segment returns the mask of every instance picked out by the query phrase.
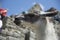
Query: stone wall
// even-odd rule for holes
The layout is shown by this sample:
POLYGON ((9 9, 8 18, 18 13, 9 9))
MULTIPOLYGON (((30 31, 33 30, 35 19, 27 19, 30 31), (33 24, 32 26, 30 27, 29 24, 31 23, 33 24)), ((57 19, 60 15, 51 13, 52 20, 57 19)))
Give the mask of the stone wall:
POLYGON ((27 27, 31 25, 30 24, 28 25, 25 23, 23 22, 19 25, 21 26, 17 26, 14 22, 14 17, 7 17, 3 19, 3 28, 0 34, 0 40, 35 40, 35 34, 32 30, 27 27), (23 23, 24 23, 24 24, 23 25, 23 23), (26 26, 25 27, 25 25, 26 25, 26 26))
POLYGON ((3 28, 0 35, 0 39, 3 40, 25 40, 25 35, 26 29, 20 28, 20 26, 18 26, 15 24, 14 23, 12 19, 13 18, 8 17, 6 18, 5 18, 3 22, 4 22, 3 28))

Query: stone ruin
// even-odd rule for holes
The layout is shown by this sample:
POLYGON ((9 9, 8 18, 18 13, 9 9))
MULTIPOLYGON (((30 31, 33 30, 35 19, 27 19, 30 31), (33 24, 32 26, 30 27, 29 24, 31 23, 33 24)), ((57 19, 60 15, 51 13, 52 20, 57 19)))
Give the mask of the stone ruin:
MULTIPOLYGON (((34 24, 36 23, 34 22, 39 20, 39 16, 36 16, 31 19, 28 17, 27 16, 29 15, 24 15, 26 16, 25 20, 20 20, 24 18, 18 17, 21 19, 15 18, 18 16, 16 15, 12 15, 3 19, 3 28, 0 34, 0 40, 40 40, 38 39, 42 37, 40 35, 37 39, 36 36, 36 31, 35 30, 39 31, 37 30, 41 31, 43 29, 40 29, 44 27, 42 27, 39 29, 37 24, 34 24), (36 21, 36 19, 37 19, 37 20, 36 21), (30 23, 31 22, 33 23, 30 23)), ((57 35, 58 33, 59 39, 60 37, 60 25, 59 21, 53 20, 55 27, 54 27, 56 31, 57 35)), ((45 23, 44 17, 42 20, 44 20, 45 23)), ((29 12, 30 13, 31 13, 30 9, 29 12)), ((44 26, 46 25, 41 24, 44 26)), ((51 18, 54 19, 54 17, 51 18)), ((32 13, 34 13, 33 11, 32 13)), ((33 14, 32 16, 34 16, 33 14)), ((38 32, 37 34, 39 34, 38 32)), ((44 21, 42 21, 42 22, 43 22, 44 21)), ((42 35, 43 37, 43 34, 42 35)))

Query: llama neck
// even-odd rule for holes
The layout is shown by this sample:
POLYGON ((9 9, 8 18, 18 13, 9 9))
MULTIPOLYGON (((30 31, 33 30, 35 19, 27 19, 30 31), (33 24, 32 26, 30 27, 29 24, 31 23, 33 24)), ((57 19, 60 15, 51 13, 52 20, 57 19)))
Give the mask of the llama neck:
POLYGON ((54 26, 52 21, 50 21, 48 17, 46 17, 47 23, 47 25, 45 31, 45 40, 58 40, 58 37, 56 33, 55 32, 54 26))

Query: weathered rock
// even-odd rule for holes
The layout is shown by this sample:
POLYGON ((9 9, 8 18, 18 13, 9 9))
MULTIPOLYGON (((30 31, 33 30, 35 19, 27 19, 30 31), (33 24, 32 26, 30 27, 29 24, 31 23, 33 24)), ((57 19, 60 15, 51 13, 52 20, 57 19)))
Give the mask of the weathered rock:
POLYGON ((6 40, 6 37, 0 35, 0 40, 6 40))
POLYGON ((25 35, 24 31, 27 31, 25 29, 20 27, 21 26, 17 26, 14 22, 13 18, 9 17, 6 17, 3 21, 3 25, 4 23, 3 27, 4 27, 1 32, 2 37, 1 35, 0 38, 2 40, 24 40, 25 39, 25 35), (5 36, 5 37, 4 38, 4 36, 5 36))

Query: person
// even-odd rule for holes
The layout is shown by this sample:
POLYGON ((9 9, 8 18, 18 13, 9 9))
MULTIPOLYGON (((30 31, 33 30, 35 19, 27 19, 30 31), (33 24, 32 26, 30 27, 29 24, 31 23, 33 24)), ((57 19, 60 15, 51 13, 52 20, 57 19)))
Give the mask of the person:
POLYGON ((3 24, 1 18, 1 14, 0 17, 0 31, 1 33, 2 26, 3 24))
POLYGON ((2 21, 5 16, 6 16, 7 10, 5 9, 0 8, 0 32, 1 34, 3 23, 3 21, 2 21))
POLYGON ((7 13, 7 9, 4 9, 0 8, 1 19, 4 19, 2 18, 6 17, 7 13))

